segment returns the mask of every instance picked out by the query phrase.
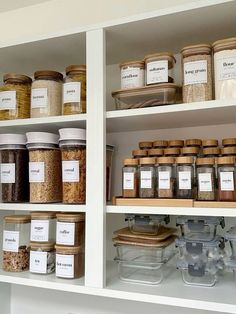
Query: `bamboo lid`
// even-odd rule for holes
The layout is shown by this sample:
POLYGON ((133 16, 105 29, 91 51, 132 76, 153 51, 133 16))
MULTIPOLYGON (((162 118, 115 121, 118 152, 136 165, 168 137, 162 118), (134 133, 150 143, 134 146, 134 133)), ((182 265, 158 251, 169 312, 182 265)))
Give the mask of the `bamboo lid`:
POLYGON ((86 70, 86 65, 70 65, 66 67, 66 75, 70 73, 77 72, 84 72, 85 74, 86 70))
POLYGON ((32 242, 31 240, 30 244, 30 248, 33 250, 41 249, 47 251, 49 251, 54 250, 55 244, 55 242, 32 242))
POLYGON ((164 148, 164 153, 165 157, 167 155, 179 155, 180 153, 180 149, 178 148, 167 148, 165 150, 164 148))
POLYGON ((217 52, 224 50, 235 49, 236 47, 236 37, 230 37, 232 38, 228 38, 220 40, 215 41, 212 45, 213 47, 214 53, 217 52))
POLYGON ((199 154, 200 148, 198 147, 183 147, 182 150, 182 154, 191 155, 191 154, 193 155, 197 155, 199 154))
POLYGON ((183 147, 184 145, 184 141, 182 140, 171 140, 168 142, 168 146, 171 147, 183 147))
POLYGON ((185 157, 179 156, 181 157, 176 157, 176 164, 192 164, 194 163, 194 159, 193 158, 188 156, 187 158, 187 156, 185 157))
POLYGON ((204 148, 203 151, 203 155, 220 155, 220 148, 218 147, 206 147, 208 148, 204 148))
POLYGON ((226 139, 222 139, 222 145, 225 146, 232 146, 236 145, 236 138, 224 138, 226 139))
POLYGON ((163 156, 163 149, 156 148, 158 149, 150 149, 148 152, 148 156, 152 157, 159 156, 163 156))
POLYGON ((185 142, 185 146, 201 146, 202 144, 202 140, 200 139, 187 139, 185 142))
POLYGON ((31 216, 29 215, 9 215, 4 217, 4 221, 7 223, 30 223, 31 219, 31 216))
POLYGON ((211 54, 211 49, 212 49, 211 45, 207 44, 200 44, 196 45, 192 45, 184 47, 181 51, 183 58, 190 56, 197 55, 211 54))
POLYGON ((153 147, 153 143, 150 141, 142 141, 144 142, 139 142, 139 148, 141 149, 145 148, 149 149, 153 147))
POLYGON ((232 156, 227 156, 225 157, 219 157, 217 160, 217 164, 220 165, 224 165, 231 164, 229 165, 234 164, 232 165, 236 164, 236 157, 232 156))
POLYGON ((57 218, 56 217, 56 212, 32 212, 31 214, 31 218, 32 220, 37 219, 41 220, 40 219, 44 220, 57 218))
POLYGON ((83 246, 71 247, 69 246, 55 245, 56 253, 61 254, 69 254, 67 255, 71 254, 73 255, 78 254, 84 251, 84 250, 83 246))
POLYGON ((221 154, 224 155, 236 155, 236 147, 232 147, 228 146, 230 147, 223 147, 221 150, 221 154))
POLYGON ((153 146, 154 148, 157 147, 165 148, 168 147, 168 141, 164 140, 157 140, 153 142, 153 146))
POLYGON ((60 72, 49 70, 39 70, 41 71, 36 71, 34 74, 34 78, 37 79, 41 79, 45 78, 46 79, 57 80, 61 81, 63 80, 63 76, 60 72))
POLYGON ((146 150, 133 150, 132 153, 133 156, 136 157, 144 157, 148 156, 148 151, 146 150))
POLYGON ((158 158, 157 159, 157 164, 174 164, 175 162, 175 158, 171 157, 160 157, 158 158))
POLYGON ((32 83, 32 79, 29 77, 25 75, 18 74, 12 73, 8 73, 4 75, 3 78, 4 83, 21 83, 30 84, 32 83))
POLYGON ((83 213, 58 213, 57 215, 56 213, 57 220, 59 220, 65 222, 81 222, 85 221, 85 214, 83 213))
POLYGON ((167 60, 168 62, 168 67, 169 69, 173 68, 173 67, 176 62, 176 60, 172 53, 168 52, 163 52, 159 53, 149 54, 144 57, 144 61, 147 63, 149 62, 156 61, 167 60))
POLYGON ((202 140, 202 146, 205 147, 217 147, 218 145, 218 140, 214 139, 204 139, 206 140, 202 140))
POLYGON ((145 64, 143 60, 133 60, 135 61, 130 61, 124 62, 120 64, 120 68, 131 66, 135 66, 140 67, 144 69, 145 64))
POLYGON ((156 158, 147 157, 145 158, 140 158, 139 161, 140 165, 154 165, 156 162, 156 158))
POLYGON ((196 163, 196 165, 214 165, 215 163, 215 158, 210 158, 204 157, 206 158, 202 157, 204 158, 197 158, 196 163))

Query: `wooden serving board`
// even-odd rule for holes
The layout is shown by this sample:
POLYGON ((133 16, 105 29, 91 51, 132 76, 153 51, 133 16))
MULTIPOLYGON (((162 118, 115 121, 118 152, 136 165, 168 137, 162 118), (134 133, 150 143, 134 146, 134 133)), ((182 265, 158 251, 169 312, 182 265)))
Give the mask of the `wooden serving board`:
POLYGON ((236 208, 236 202, 232 202, 216 201, 194 201, 194 207, 198 207, 199 208, 203 207, 210 208, 236 208))
POLYGON ((191 199, 154 199, 134 198, 127 198, 117 197, 113 197, 112 201, 113 205, 122 206, 144 206, 169 207, 193 207, 193 202, 195 202, 191 199))

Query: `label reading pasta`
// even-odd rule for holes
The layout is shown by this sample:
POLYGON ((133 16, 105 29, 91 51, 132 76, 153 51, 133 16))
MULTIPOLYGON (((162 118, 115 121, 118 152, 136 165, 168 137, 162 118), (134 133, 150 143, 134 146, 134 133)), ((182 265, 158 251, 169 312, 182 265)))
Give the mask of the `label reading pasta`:
POLYGON ((81 83, 79 82, 70 82, 68 83, 64 83, 63 86, 63 103, 71 103, 76 102, 76 103, 81 101, 81 83))
POLYGON ((3 91, 1 92, 0 93, 0 110, 16 110, 16 91, 3 91))

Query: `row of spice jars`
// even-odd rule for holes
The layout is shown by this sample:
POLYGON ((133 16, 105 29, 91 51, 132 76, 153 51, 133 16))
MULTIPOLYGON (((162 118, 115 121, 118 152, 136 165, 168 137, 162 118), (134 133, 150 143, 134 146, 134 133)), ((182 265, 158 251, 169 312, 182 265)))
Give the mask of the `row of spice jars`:
POLYGON ((236 157, 219 157, 218 159, 212 158, 196 158, 196 170, 194 167, 194 159, 191 157, 165 157, 153 158, 147 157, 138 159, 124 159, 122 194, 124 198, 169 198, 192 199, 196 198, 199 200, 212 201, 216 200, 223 201, 236 201, 236 157), (216 174, 216 164, 217 166, 217 177, 216 174))
POLYGON ((63 84, 63 75, 59 72, 48 70, 36 71, 34 74, 34 82, 29 76, 12 73, 6 74, 3 76, 4 85, 0 86, 0 120, 20 119, 64 115, 77 114, 86 112, 86 65, 71 65, 66 68, 66 76, 63 84))

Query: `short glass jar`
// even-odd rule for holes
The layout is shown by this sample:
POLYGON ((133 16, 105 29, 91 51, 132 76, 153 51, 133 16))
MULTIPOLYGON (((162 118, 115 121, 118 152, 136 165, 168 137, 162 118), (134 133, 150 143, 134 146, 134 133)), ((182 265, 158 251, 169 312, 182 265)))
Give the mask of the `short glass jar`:
POLYGON ((34 74, 34 80, 32 84, 31 99, 31 118, 45 117, 50 116, 56 116, 61 115, 62 109, 61 111, 62 101, 62 87, 63 75, 59 72, 47 70, 37 71, 34 74))
POLYGON ((188 147, 199 147, 199 149, 202 145, 202 140, 200 139, 188 139, 186 140, 185 141, 185 146, 188 147))
POLYGON ((62 110, 62 114, 65 115, 77 114, 86 113, 86 65, 71 65, 66 68, 66 75, 63 86, 63 97, 62 110))
POLYGON ((29 189, 28 166, 29 157, 26 147, 26 136, 22 134, 0 134, 0 170, 1 186, 2 202, 6 202, 10 203, 14 202, 18 203, 23 202, 29 202, 29 189))
POLYGON ((214 62, 215 84, 215 98, 218 99, 236 98, 236 37, 220 40, 213 43, 214 57, 214 62))
POLYGON ((27 139, 27 147, 29 150, 29 171, 30 193, 30 203, 47 203, 62 202, 62 184, 61 157, 61 153, 59 149, 58 142, 59 136, 55 134, 51 133, 41 132, 30 132, 26 133, 27 139))
POLYGON ((30 241, 33 242, 55 242, 56 221, 56 213, 54 212, 32 212, 31 215, 31 226, 30 241))
POLYGON ((213 158, 208 158, 204 157, 206 158, 197 158, 196 162, 197 182, 197 199, 201 201, 214 201, 216 198, 216 186, 215 165, 215 159, 213 158))
POLYGON ((225 147, 236 147, 236 138, 224 138, 226 139, 222 139, 222 146, 225 147))
POLYGON ((210 45, 206 44, 199 44, 185 47, 181 50, 182 58, 183 85, 183 102, 186 103, 201 101, 205 101, 212 100, 212 84, 213 86, 212 77, 212 62, 211 53, 212 49, 210 45))
POLYGON ((124 164, 122 172, 123 173, 122 186, 122 196, 125 198, 137 198, 139 194, 139 177, 138 168, 139 163, 138 159, 125 159, 123 164, 124 164))
POLYGON ((156 174, 155 167, 156 159, 147 157, 148 158, 142 158, 139 160, 140 164, 139 173, 139 197, 142 198, 153 198, 155 197, 155 193, 156 185, 155 187, 156 178, 156 174))
POLYGON ((193 163, 194 161, 192 157, 177 157, 176 160, 176 177, 177 175, 176 184, 176 197, 182 199, 192 199, 194 196, 194 172, 193 163))
POLYGON ((55 243, 53 242, 47 242, 43 243, 37 242, 30 242, 30 269, 29 269, 31 273, 45 274, 49 274, 55 272, 55 243))
POLYGON ((221 151, 221 155, 224 156, 235 156, 236 158, 236 147, 234 146, 230 147, 232 146, 226 146, 222 148, 221 151))
POLYGON ((236 201, 236 158, 234 157, 219 157, 217 161, 218 169, 218 200, 221 201, 236 201))
POLYGON ((157 140, 153 142, 153 148, 156 149, 164 149, 168 147, 168 141, 164 140, 157 140))
POLYGON ((218 147, 218 140, 214 139, 204 139, 206 140, 202 140, 202 146, 203 148, 214 147, 218 147))
POLYGON ((142 158, 144 158, 148 156, 148 150, 147 150, 141 149, 143 150, 133 150, 132 153, 133 158, 137 159, 142 158))
POLYGON ((164 153, 163 149, 158 149, 158 148, 156 149, 150 149, 148 152, 148 157, 161 157, 165 154, 164 153))
POLYGON ((144 61, 128 61, 120 64, 121 85, 121 89, 139 88, 144 86, 145 84, 145 74, 144 76, 145 70, 145 66, 144 61))
POLYGON ((174 198, 175 188, 175 174, 174 167, 175 159, 172 157, 159 157, 161 158, 157 158, 157 162, 156 173, 157 179, 156 194, 158 198, 174 198))
POLYGON ((72 204, 85 204, 86 200, 86 130, 77 128, 67 128, 59 130, 60 137, 59 141, 59 145, 61 150, 62 166, 62 181, 63 199, 63 203, 72 204))
POLYGON ((182 140, 169 140, 168 145, 170 148, 182 148, 184 145, 184 141, 182 140))
POLYGON ((11 272, 19 272, 24 271, 29 269, 29 256, 30 222, 31 219, 29 215, 12 215, 4 217, 3 236, 3 270, 11 272))
POLYGON ((149 141, 142 141, 144 142, 139 142, 139 149, 143 150, 147 150, 152 149, 153 145, 153 143, 149 141))

